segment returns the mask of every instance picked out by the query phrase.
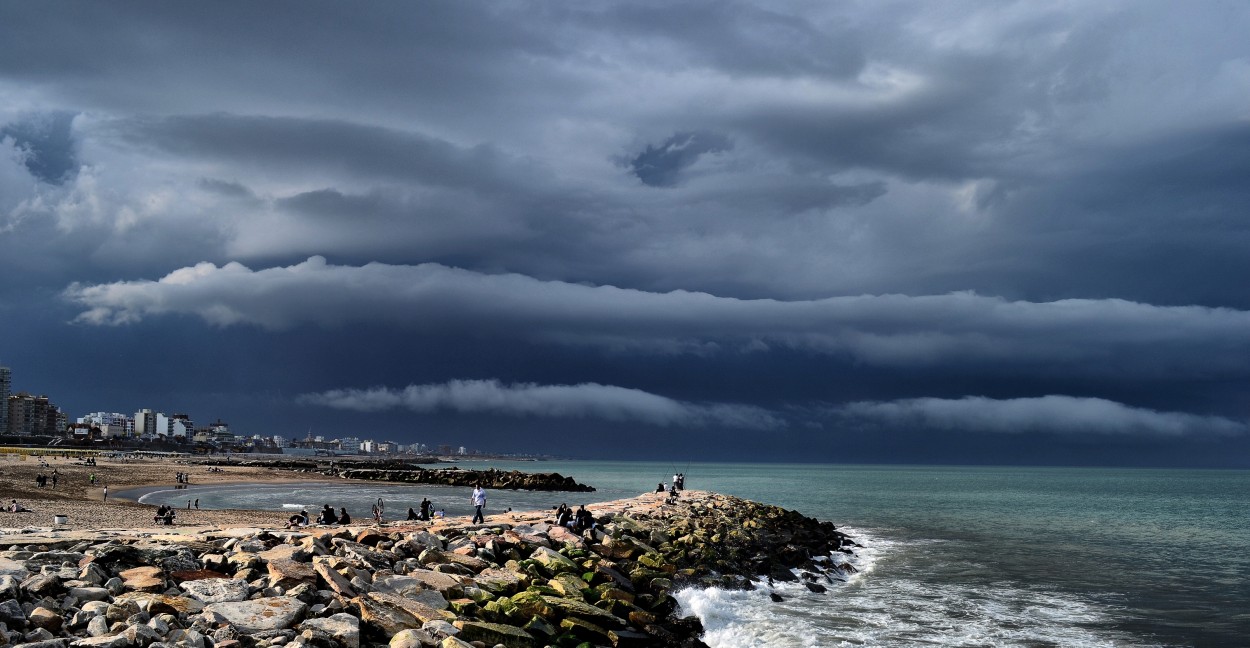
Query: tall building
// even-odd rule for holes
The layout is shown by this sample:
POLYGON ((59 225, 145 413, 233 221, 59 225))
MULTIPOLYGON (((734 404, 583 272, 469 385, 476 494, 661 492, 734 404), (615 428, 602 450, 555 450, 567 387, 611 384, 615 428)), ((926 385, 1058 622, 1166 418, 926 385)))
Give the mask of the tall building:
POLYGON ((20 392, 6 399, 8 407, 7 426, 9 434, 24 435, 39 435, 56 434, 62 431, 57 429, 62 417, 58 409, 49 400, 46 396, 34 396, 25 392, 20 392))
POLYGON ((11 371, 9 367, 0 366, 0 434, 8 434, 8 403, 11 392, 11 371))
POLYGON ((169 420, 169 435, 172 437, 178 437, 184 439, 191 439, 195 434, 195 428, 194 423, 187 414, 173 414, 169 420))
POLYGON ((157 434, 156 427, 156 415, 152 409, 142 409, 134 414, 135 433, 139 436, 149 435, 153 436, 157 434))
POLYGON ((172 425, 171 419, 163 413, 158 412, 154 416, 155 425, 153 429, 150 433, 160 436, 168 437, 171 433, 172 425))

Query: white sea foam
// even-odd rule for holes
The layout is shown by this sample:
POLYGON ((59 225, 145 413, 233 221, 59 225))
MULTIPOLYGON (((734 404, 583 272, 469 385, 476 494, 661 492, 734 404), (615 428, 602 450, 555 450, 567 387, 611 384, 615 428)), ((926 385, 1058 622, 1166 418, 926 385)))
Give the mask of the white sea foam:
POLYGON ((770 589, 784 598, 782 602, 773 602, 765 585, 754 591, 689 588, 675 593, 684 613, 697 615, 705 626, 704 641, 713 648, 742 648, 763 646, 786 648, 865 645, 894 647, 922 645, 949 646, 1070 646, 1079 648, 1145 646, 1129 637, 1107 630, 1111 608, 1067 594, 1006 582, 978 584, 929 580, 912 562, 916 556, 941 555, 940 541, 897 542, 865 532, 852 532, 866 548, 856 549, 856 556, 847 560, 860 571, 845 582, 830 586, 827 594, 810 593, 801 583, 777 583, 770 589))

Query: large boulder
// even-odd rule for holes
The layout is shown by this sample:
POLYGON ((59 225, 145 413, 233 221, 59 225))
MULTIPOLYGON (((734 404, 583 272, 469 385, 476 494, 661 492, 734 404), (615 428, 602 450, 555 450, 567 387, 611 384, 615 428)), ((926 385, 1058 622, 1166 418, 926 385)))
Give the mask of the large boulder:
POLYGON ((209 578, 199 580, 185 581, 179 585, 191 597, 205 603, 235 602, 247 600, 249 594, 249 587, 247 583, 241 580, 226 578, 209 578))
POLYGON ((388 644, 389 648, 422 648, 425 646, 434 645, 435 641, 430 635, 423 630, 417 629, 406 629, 397 633, 393 636, 388 644))
POLYGON ((20 581, 30 576, 30 573, 26 566, 25 562, 6 558, 0 558, 0 576, 10 576, 20 581))
POLYGON ((433 589, 438 591, 447 598, 459 598, 463 596, 463 584, 461 579, 453 575, 437 572, 430 570, 418 569, 407 573, 406 577, 420 581, 426 589, 433 589))
POLYGON ((143 592, 157 592, 165 590, 165 581, 162 568, 153 566, 141 566, 122 571, 118 574, 124 580, 124 586, 127 590, 143 592))
POLYGON ((308 606, 296 599, 283 597, 266 597, 247 601, 214 603, 205 607, 205 611, 221 616, 243 633, 251 633, 292 628, 304 615, 308 606))
POLYGON ((575 571, 579 568, 572 560, 547 547, 540 546, 535 548, 530 558, 540 563, 552 573, 558 573, 566 571, 575 571))
POLYGON ((308 619, 304 621, 297 628, 302 631, 310 628, 333 637, 337 643, 345 648, 360 648, 360 630, 359 619, 351 614, 340 613, 329 617, 308 619))
POLYGON ((312 564, 287 559, 278 559, 269 561, 267 566, 269 577, 269 583, 271 587, 279 587, 289 588, 302 583, 316 583, 317 574, 312 564))
MULTIPOLYGON (((114 598, 114 605, 130 603, 145 606, 148 613, 153 616, 166 613, 175 615, 184 614, 194 614, 202 611, 204 603, 189 597, 142 592, 127 592, 114 598)), ((112 614, 112 605, 109 613, 112 614)))
POLYGON ((313 562, 313 568, 317 575, 324 581, 328 588, 341 596, 348 598, 352 598, 356 596, 356 592, 352 586, 350 580, 337 571, 330 562, 319 557, 313 562))

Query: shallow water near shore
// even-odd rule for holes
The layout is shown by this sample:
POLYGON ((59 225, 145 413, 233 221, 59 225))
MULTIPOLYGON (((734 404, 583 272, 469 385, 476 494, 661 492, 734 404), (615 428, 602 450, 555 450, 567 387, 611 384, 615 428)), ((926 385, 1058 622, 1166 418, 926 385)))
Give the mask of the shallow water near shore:
MULTIPOLYGON (((707 643, 715 648, 747 646, 1245 646, 1250 632, 1250 471, 1063 468, 870 466, 600 462, 494 462, 464 462, 464 468, 495 468, 568 474, 599 489, 595 494, 491 491, 490 510, 530 510, 632 497, 684 471, 690 488, 713 490, 791 508, 838 525, 865 543, 856 561, 862 572, 818 595, 784 583, 775 588, 786 600, 773 604, 765 587, 752 592, 685 590, 678 595, 684 610, 703 619, 707 643)), ((353 483, 325 485, 281 484, 159 490, 144 495, 142 502, 179 505, 198 497, 203 508, 319 509, 323 503, 347 507, 354 516, 367 516, 372 503, 382 496, 390 520, 427 497, 450 515, 469 515, 468 488, 353 483)))

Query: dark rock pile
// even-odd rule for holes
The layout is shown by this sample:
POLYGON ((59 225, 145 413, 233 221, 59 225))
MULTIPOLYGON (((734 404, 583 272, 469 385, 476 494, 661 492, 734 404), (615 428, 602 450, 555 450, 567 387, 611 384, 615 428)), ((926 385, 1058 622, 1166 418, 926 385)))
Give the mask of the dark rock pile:
POLYGON ((688 586, 756 587, 775 578, 794 579, 793 567, 813 592, 852 570, 843 557, 855 543, 829 525, 779 508, 714 494, 700 494, 682 503, 599 517, 597 527, 581 535, 549 523, 480 525, 444 528, 437 536, 421 527, 371 528, 316 528, 298 532, 249 529, 204 532, 179 537, 42 539, 37 545, 18 536, 0 536, 0 642, 19 648, 262 648, 273 647, 354 648, 387 645, 391 648, 494 646, 703 646, 699 620, 679 617, 673 591, 688 586))
MULTIPOLYGON (((310 460, 247 460, 227 464, 233 465, 268 468, 350 479, 473 487, 477 483, 489 489, 584 492, 594 492, 595 488, 579 483, 572 478, 563 476, 558 473, 530 473, 518 471, 482 470, 466 470, 454 467, 450 468, 429 469, 393 461, 381 465, 362 462, 351 462, 335 463, 310 460)), ((205 465, 228 465, 223 461, 203 461, 205 465)))
POLYGON ((556 473, 526 473, 518 471, 439 469, 388 470, 364 468, 348 468, 338 470, 338 476, 349 479, 447 485, 471 487, 479 483, 485 488, 498 489, 549 491, 593 492, 595 488, 577 482, 571 477, 566 477, 556 473))

